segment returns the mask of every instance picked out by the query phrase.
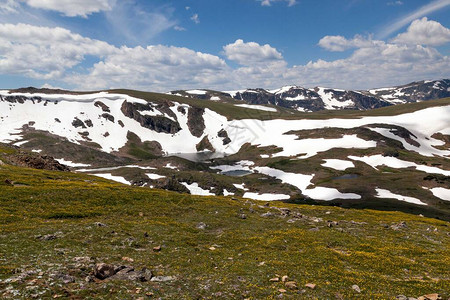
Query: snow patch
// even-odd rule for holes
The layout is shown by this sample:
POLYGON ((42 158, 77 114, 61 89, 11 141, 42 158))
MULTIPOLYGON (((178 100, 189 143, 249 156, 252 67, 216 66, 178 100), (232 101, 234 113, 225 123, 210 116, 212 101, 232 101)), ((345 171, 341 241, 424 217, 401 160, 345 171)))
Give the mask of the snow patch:
POLYGON ((388 190, 376 188, 377 195, 374 197, 380 198, 395 199, 419 205, 427 205, 427 204, 416 198, 405 196, 400 195, 396 194, 393 193, 388 190))
POLYGON ((189 184, 185 182, 181 182, 182 186, 183 185, 189 190, 192 195, 205 196, 215 196, 215 194, 210 192, 209 190, 201 189, 203 188, 199 187, 198 183, 195 183, 189 184))
POLYGON ((59 159, 54 159, 57 161, 61 164, 63 164, 67 166, 76 168, 77 167, 88 167, 92 165, 88 164, 78 163, 71 162, 73 161, 66 160, 63 158, 59 159))
POLYGON ((355 166, 353 162, 344 160, 336 159, 324 159, 325 162, 322 166, 338 170, 343 171, 349 168, 354 168, 355 166))
POLYGON ((167 177, 165 176, 164 176, 152 173, 146 173, 146 176, 150 178, 148 179, 154 180, 156 180, 167 177))
POLYGON ((242 104, 235 104, 234 106, 246 108, 257 110, 273 112, 277 112, 277 109, 260 105, 256 105, 242 104))
POLYGON ((102 173, 100 174, 90 174, 99 177, 100 177, 114 181, 128 185, 130 185, 132 184, 123 177, 119 176, 115 176, 111 174, 107 173, 102 173))
POLYGON ((255 200, 267 201, 284 200, 290 199, 290 197, 289 195, 279 194, 274 194, 266 193, 262 194, 249 192, 246 192, 243 196, 243 198, 247 198, 255 200))
POLYGON ((429 190, 433 193, 434 196, 443 200, 450 201, 450 189, 448 189, 440 187, 436 187, 429 190))

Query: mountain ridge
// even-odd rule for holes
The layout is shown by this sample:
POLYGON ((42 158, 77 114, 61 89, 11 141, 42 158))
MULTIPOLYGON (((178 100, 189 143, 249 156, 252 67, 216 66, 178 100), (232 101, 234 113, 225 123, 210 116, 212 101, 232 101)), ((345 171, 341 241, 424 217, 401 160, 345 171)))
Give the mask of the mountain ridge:
POLYGON ((364 110, 377 108, 400 104, 450 97, 450 79, 443 79, 439 80, 429 81, 424 80, 398 86, 365 90, 345 90, 325 87, 305 88, 298 86, 286 86, 281 88, 270 90, 260 88, 231 91, 195 90, 179 90, 168 92, 171 94, 185 97, 216 101, 224 100, 226 98, 230 98, 242 101, 249 104, 265 104, 294 109, 299 111, 306 112, 325 110, 348 109, 364 110))

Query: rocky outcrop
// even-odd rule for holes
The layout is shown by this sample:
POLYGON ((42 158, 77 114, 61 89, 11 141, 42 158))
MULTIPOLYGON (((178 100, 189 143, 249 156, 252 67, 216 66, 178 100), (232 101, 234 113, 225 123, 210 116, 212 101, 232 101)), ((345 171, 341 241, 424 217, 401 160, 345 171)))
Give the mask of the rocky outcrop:
POLYGON ((157 132, 162 132, 172 134, 179 132, 181 129, 179 123, 164 116, 157 116, 141 115, 139 111, 152 110, 154 109, 148 105, 141 104, 137 103, 131 103, 124 101, 121 108, 122 113, 126 116, 135 120, 140 123, 141 126, 157 132))
POLYGON ((5 156, 7 162, 13 165, 30 168, 47 170, 60 171, 70 171, 69 167, 65 166, 66 165, 61 164, 52 157, 48 156, 44 156, 28 153, 23 151, 19 151, 15 154, 5 156))
POLYGON ((197 151, 203 151, 208 150, 214 152, 216 151, 210 142, 208 138, 208 136, 205 136, 196 146, 197 151))
POLYGON ((100 101, 95 101, 94 106, 98 107, 102 109, 102 111, 109 113, 110 111, 109 107, 102 102, 100 101))
POLYGON ((223 145, 226 145, 230 143, 231 141, 231 140, 228 135, 227 131, 225 129, 221 129, 218 133, 218 137, 222 138, 223 140, 223 145))
POLYGON ((204 108, 194 107, 190 107, 188 110, 188 127, 192 135, 196 137, 201 137, 204 131, 205 127, 203 116, 204 112, 204 108))

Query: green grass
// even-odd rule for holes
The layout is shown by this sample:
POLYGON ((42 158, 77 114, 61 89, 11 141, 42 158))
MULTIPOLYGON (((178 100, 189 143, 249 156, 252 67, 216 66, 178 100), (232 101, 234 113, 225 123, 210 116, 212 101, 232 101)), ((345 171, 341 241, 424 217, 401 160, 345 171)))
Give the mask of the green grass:
POLYGON ((400 294, 417 297, 424 294, 435 292, 449 298, 450 274, 450 231, 448 222, 396 212, 384 212, 369 210, 350 210, 333 207, 272 203, 270 207, 261 206, 259 201, 233 200, 228 197, 198 197, 157 190, 128 187, 105 180, 80 174, 51 172, 5 166, 0 166, 0 298, 27 299, 39 292, 41 298, 59 297, 64 298, 135 299, 148 293, 164 299, 272 299, 277 297, 282 284, 268 282, 275 275, 287 275, 299 284, 300 291, 287 290, 286 297, 296 299, 335 299, 337 292, 345 299, 391 299, 400 294), (89 274, 95 262, 132 265, 136 268, 148 267, 157 275, 175 276, 176 280, 167 283, 122 281, 88 282, 84 280, 89 274), (58 274, 72 275, 76 282, 65 284, 57 279, 58 274), (6 279, 16 278, 23 270, 35 271, 22 280, 10 282, 6 279), (284 217, 273 207, 284 207, 291 209, 291 216, 284 217), (407 228, 396 231, 388 227, 405 220, 407 228), (317 289, 302 291, 304 283, 317 283, 317 289), (4 183, 5 178, 28 186, 9 186, 4 183), (35 237, 53 234, 58 238, 44 241, 35 237), (330 228, 325 225, 327 220, 337 221, 339 225, 330 228), (363 290, 360 295, 350 288, 355 283, 363 290), (200 221, 208 224, 205 230, 195 228, 200 221), (162 245, 162 252, 153 252, 152 247, 162 245), (297 213, 304 217, 288 222, 297 213), (90 262, 80 263, 78 257, 85 257, 90 262), (273 213, 272 217, 260 216, 269 211, 273 213), (245 220, 238 217, 242 212, 248 216, 245 220), (134 262, 123 261, 122 257, 130 257, 134 262), (98 227, 95 222, 100 222, 108 226, 98 227))

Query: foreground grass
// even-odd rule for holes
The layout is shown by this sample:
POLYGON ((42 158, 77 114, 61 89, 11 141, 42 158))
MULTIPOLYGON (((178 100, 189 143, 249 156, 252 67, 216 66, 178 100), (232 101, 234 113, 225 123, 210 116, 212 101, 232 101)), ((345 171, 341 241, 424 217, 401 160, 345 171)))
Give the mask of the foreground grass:
POLYGON ((153 297, 167 299, 253 299, 276 298, 280 293, 279 289, 285 288, 285 297, 299 299, 391 299, 400 294, 416 297, 434 292, 450 297, 450 230, 447 222, 402 213, 365 210, 346 210, 340 208, 273 203, 268 207, 259 202, 232 199, 224 197, 197 197, 162 191, 128 187, 97 178, 76 174, 24 169, 8 166, 0 166, 0 298, 63 298, 82 299, 86 297, 132 299, 153 297), (166 282, 102 281, 89 282, 85 280, 97 262, 150 268, 156 276, 172 276, 176 278, 166 282), (281 282, 268 282, 277 275, 286 275, 299 284, 299 290, 288 290, 281 282), (406 222, 406 227, 395 230, 390 225, 406 222), (304 288, 305 283, 313 283, 318 286, 313 290, 304 288), (46 240, 38 237, 52 234, 56 239, 46 240), (361 294, 350 288, 356 284, 361 288, 361 294), (14 186, 4 184, 5 178, 14 181, 14 186), (333 227, 327 227, 328 220, 338 222, 333 227), (162 246, 161 252, 153 252, 154 246, 162 246), (289 208, 289 213, 279 211, 278 207, 289 208), (64 276, 69 276, 74 280, 64 283, 64 276), (207 228, 197 228, 202 221, 207 228))

